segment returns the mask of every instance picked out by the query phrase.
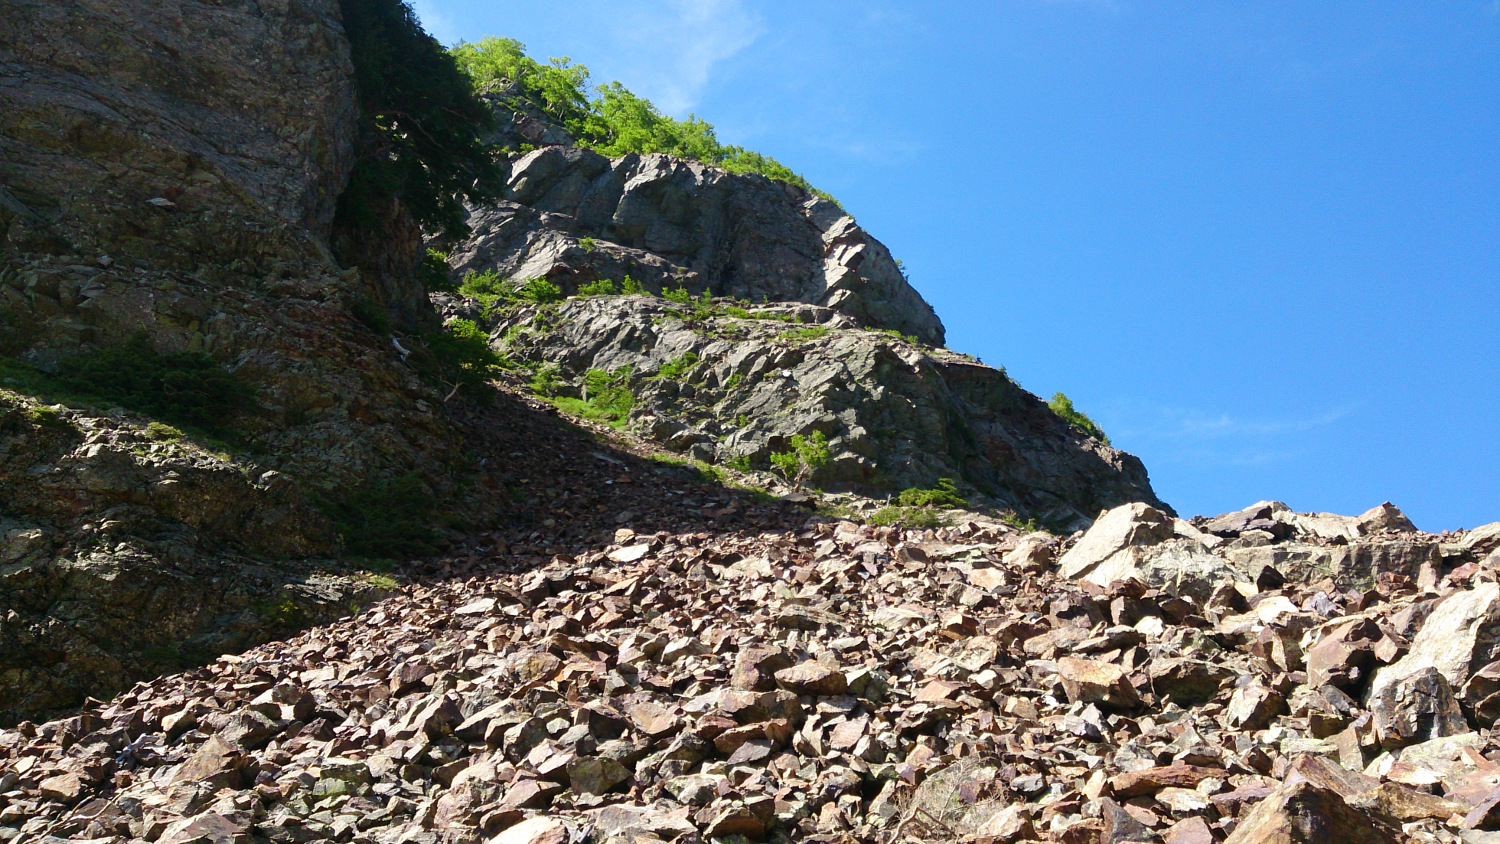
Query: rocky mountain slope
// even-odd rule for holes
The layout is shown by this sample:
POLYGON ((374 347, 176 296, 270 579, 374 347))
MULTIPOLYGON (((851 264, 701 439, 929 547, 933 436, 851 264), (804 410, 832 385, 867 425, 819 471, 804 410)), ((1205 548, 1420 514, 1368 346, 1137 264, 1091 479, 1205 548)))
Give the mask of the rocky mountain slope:
POLYGON ((1390 504, 1355 517, 1296 513, 1273 501, 1210 519, 1179 520, 1153 493, 1140 461, 1073 427, 999 371, 942 348, 942 325, 881 245, 832 202, 786 184, 660 155, 598 156, 500 90, 490 90, 508 183, 496 200, 468 205, 471 235, 447 242, 451 290, 430 296, 416 270, 421 231, 398 201, 364 207, 374 227, 353 230, 337 215, 360 152, 360 88, 344 14, 378 5, 407 21, 401 4, 326 0, 17 3, 0 44, 0 732, 0 843, 86 841, 137 844, 368 842, 1020 841, 1193 843, 1499 841, 1500 524, 1444 536, 1421 533, 1390 504))
MULTIPOLYGON (((716 508, 708 531, 641 533, 625 513, 609 544, 532 567, 508 554, 459 561, 401 596, 336 624, 145 685, 67 719, 0 734, 9 840, 488 842, 758 840, 1168 842, 1481 842, 1499 839, 1500 770, 1494 733, 1500 651, 1486 632, 1500 606, 1500 524, 1453 536, 1418 534, 1388 505, 1356 518, 1298 514, 1266 503, 1212 520, 1178 521, 1144 505, 1124 505, 1068 541, 976 518, 939 531, 905 531, 816 518, 770 531, 743 529, 738 507, 716 508), (1276 567, 1247 565, 1240 550, 1281 548, 1333 560, 1342 548, 1418 548, 1375 574, 1329 568, 1314 582, 1288 582, 1276 567)), ((707 489, 636 476, 641 506, 707 489)))
POLYGON ((883 495, 913 487, 930 488, 942 477, 956 479, 974 493, 969 498, 1064 526, 1086 524, 1102 509, 1132 500, 1159 505, 1139 460, 1095 440, 1057 417, 1045 404, 998 371, 968 357, 866 327, 838 310, 811 305, 739 306, 700 300, 684 306, 651 295, 576 297, 555 307, 519 306, 488 320, 470 303, 450 302, 448 313, 472 316, 489 326, 498 349, 558 380, 556 394, 584 396, 588 372, 607 373, 634 398, 621 422, 668 449, 710 463, 767 469, 772 454, 788 452, 793 437, 822 433, 828 440, 828 461, 804 477, 810 487, 883 495))
POLYGON ((571 135, 504 90, 489 96, 500 128, 495 141, 522 147, 539 141, 550 145, 508 157, 508 187, 499 201, 470 207, 471 236, 446 248, 453 279, 492 274, 503 294, 542 279, 562 296, 635 290, 648 295, 598 295, 534 307, 445 300, 445 315, 472 319, 487 328, 496 350, 562 381, 562 393, 581 398, 591 369, 616 375, 637 399, 626 420, 632 429, 697 460, 762 469, 796 437, 822 433, 830 442, 829 462, 804 479, 821 488, 881 496, 954 478, 975 501, 1061 526, 1083 525, 1101 510, 1132 500, 1161 506, 1139 461, 1070 426, 999 371, 943 349, 944 328, 887 250, 832 201, 756 174, 733 174, 666 155, 627 155, 613 160, 571 144, 571 135), (672 362, 690 364, 682 379, 660 377, 672 362), (659 297, 677 293, 676 305, 659 297))

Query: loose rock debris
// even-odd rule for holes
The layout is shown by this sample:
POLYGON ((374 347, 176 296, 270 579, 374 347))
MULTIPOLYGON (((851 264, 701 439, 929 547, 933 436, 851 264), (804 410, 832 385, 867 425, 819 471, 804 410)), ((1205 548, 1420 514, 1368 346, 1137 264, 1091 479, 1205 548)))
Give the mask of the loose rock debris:
POLYGON ((932 532, 813 519, 799 532, 639 534, 622 528, 615 544, 529 570, 425 583, 354 617, 135 688, 65 719, 0 732, 0 840, 20 842, 495 842, 499 844, 732 841, 1213 842, 1500 842, 1500 764, 1493 726, 1500 699, 1500 531, 1427 536, 1386 510, 1338 523, 1269 506, 1190 524, 1136 504, 1100 519, 1091 534, 1064 540, 975 520, 932 532), (1395 544, 1408 549, 1362 579, 1339 561, 1395 544), (1127 575, 1102 584, 1089 575, 1106 566, 1127 575), (1055 575, 1060 558, 1076 581, 1055 575))

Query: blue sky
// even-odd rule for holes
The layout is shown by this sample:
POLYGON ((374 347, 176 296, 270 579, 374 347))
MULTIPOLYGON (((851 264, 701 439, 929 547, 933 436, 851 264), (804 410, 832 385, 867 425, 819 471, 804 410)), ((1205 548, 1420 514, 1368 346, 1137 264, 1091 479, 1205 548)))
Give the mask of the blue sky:
POLYGON ((1500 516, 1500 0, 1206 3, 1126 0, 991 0, 987 2, 758 2, 751 0, 537 3, 416 0, 428 30, 447 43, 495 34, 521 39, 538 58, 566 55, 589 66, 598 82, 616 79, 679 117, 693 112, 716 125, 721 139, 772 155, 832 193, 905 263, 948 327, 949 347, 977 355, 1042 396, 1063 390, 1125 449, 1144 459, 1158 493, 1184 514, 1217 513, 1273 497, 1298 509, 1356 513, 1390 499, 1428 531, 1473 526, 1500 516))

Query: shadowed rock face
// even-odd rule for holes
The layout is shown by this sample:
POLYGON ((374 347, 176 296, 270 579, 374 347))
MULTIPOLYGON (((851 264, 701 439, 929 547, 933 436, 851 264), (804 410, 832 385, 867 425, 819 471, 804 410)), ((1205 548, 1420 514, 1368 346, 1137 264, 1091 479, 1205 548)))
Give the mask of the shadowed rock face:
POLYGON ((114 255, 130 254, 181 267, 209 261, 245 261, 265 272, 274 262, 302 262, 317 257, 353 157, 355 95, 336 0, 284 0, 280 2, 173 0, 143 4, 119 0, 19 0, 5 5, 7 36, 0 48, 0 228, 12 246, 67 250, 86 246, 114 255))
POLYGON ((735 175, 696 162, 659 154, 631 155, 612 160, 582 148, 552 145, 513 160, 505 201, 471 210, 472 237, 450 250, 450 263, 459 272, 494 270, 518 281, 543 275, 569 292, 587 281, 630 275, 650 289, 683 286, 689 290, 754 301, 795 302, 824 306, 850 316, 866 327, 893 329, 941 347, 945 330, 933 310, 907 282, 886 247, 860 227, 834 203, 758 175, 735 175))
MULTIPOLYGON (((64 411, 42 409, 9 380, 0 389, 0 722, 56 708, 343 613, 373 590, 310 560, 338 554, 339 535, 310 499, 337 500, 377 480, 419 471, 441 486, 457 461, 455 429, 435 409, 441 401, 390 344, 350 314, 358 297, 402 287, 403 279, 344 269, 329 256, 334 211, 354 158, 356 98, 337 0, 69 0, 19 0, 6 4, 0 56, 0 353, 50 371, 62 359, 110 349, 142 334, 157 353, 202 352, 254 390, 254 403, 220 419, 243 454, 231 459, 220 445, 160 442, 147 434, 149 419, 99 402, 64 411)), ((371 248, 417 248, 416 230, 371 248)), ((431 316, 430 305, 409 276, 403 291, 431 316)))

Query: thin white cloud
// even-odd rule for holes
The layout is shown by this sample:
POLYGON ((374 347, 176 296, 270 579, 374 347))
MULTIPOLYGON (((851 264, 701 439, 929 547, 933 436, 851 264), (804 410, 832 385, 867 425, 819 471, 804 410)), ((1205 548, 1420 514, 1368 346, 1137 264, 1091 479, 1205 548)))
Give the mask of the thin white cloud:
POLYGON ((623 46, 618 74, 635 92, 652 100, 666 112, 681 116, 697 104, 709 85, 715 66, 750 46, 766 31, 763 22, 739 0, 666 0, 659 2, 615 5, 610 13, 621 18, 615 31, 623 46))
POLYGON ((1248 417, 1191 408, 1134 405, 1112 407, 1107 428, 1117 443, 1129 450, 1133 448, 1152 455, 1152 462, 1194 465, 1199 467, 1226 466, 1258 466, 1307 457, 1315 451, 1314 439, 1317 431, 1336 424, 1351 415, 1352 408, 1337 408, 1311 415, 1285 418, 1248 417))
POLYGON ((443 44, 451 46, 461 40, 458 28, 452 18, 440 11, 433 0, 411 0, 411 7, 427 32, 443 44))

